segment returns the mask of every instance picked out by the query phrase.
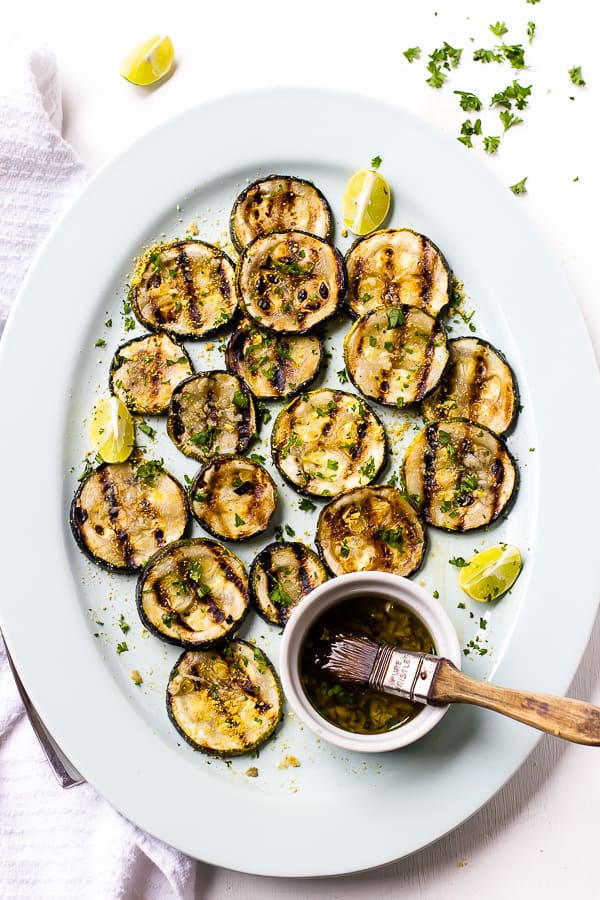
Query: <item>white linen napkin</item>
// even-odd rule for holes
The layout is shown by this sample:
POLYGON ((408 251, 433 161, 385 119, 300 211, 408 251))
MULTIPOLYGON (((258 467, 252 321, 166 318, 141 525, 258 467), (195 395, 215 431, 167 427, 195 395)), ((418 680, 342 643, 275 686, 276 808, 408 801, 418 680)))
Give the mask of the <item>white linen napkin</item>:
MULTIPOLYGON (((55 780, 27 720, 6 661, 4 650, 0 645, 0 895, 4 897, 46 900, 76 898, 139 898, 145 900, 194 897, 196 865, 189 858, 139 830, 110 807, 88 784, 64 792, 55 780)), ((51 51, 16 33, 0 30, 0 332, 34 252, 56 218, 86 179, 84 167, 60 134, 62 114, 55 59, 51 51)))

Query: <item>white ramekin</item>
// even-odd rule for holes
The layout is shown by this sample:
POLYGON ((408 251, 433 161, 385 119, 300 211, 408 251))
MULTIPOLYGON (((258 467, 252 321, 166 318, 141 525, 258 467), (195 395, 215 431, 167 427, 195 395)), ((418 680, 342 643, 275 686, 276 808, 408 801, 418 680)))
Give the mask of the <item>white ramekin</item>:
POLYGON ((461 654, 458 639, 453 625, 439 602, 409 579, 389 573, 374 571, 363 571, 335 577, 316 588, 294 611, 286 625, 280 649, 280 675, 285 696, 301 721, 319 737, 339 747, 360 752, 383 752, 398 749, 414 742, 430 731, 442 719, 448 706, 424 706, 417 716, 406 724, 384 733, 372 735, 351 733, 332 724, 319 715, 305 694, 300 680, 300 659, 306 637, 315 621, 333 606, 352 597, 365 596, 394 600, 411 609, 424 624, 432 635, 438 654, 451 660, 457 667, 461 667, 461 654))

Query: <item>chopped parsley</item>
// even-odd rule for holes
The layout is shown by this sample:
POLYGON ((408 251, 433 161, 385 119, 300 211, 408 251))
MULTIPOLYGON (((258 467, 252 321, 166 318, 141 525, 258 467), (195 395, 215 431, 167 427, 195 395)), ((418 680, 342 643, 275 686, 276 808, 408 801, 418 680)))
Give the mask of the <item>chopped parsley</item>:
POLYGON ((240 526, 244 526, 246 523, 246 521, 240 517, 238 513, 235 513, 235 516, 234 523, 236 527, 240 526))
POLYGON ((421 55, 421 49, 418 45, 414 47, 411 47, 404 51, 403 50, 403 54, 409 63, 411 63, 417 59, 419 59, 421 55))
POLYGON ((382 158, 378 155, 371 160, 371 167, 374 169, 378 169, 380 166, 382 162, 382 158))
POLYGON ((483 143, 484 151, 489 154, 493 154, 496 153, 499 147, 501 139, 499 136, 485 136, 483 139, 483 143))
POLYGON ((515 195, 526 194, 527 192, 526 184, 527 180, 527 176, 520 181, 511 186, 510 185, 510 189, 515 195))
POLYGON ((523 119, 515 115, 511 112, 507 110, 500 111, 499 117, 502 124, 505 132, 514 126, 522 123, 523 119))
POLYGON ((123 652, 127 652, 129 649, 127 643, 124 641, 117 643, 116 651, 118 655, 122 654, 123 652))
POLYGON ((204 452, 208 452, 212 448, 216 434, 218 430, 216 426, 210 425, 205 429, 190 436, 190 440, 198 447, 202 449, 204 452))
POLYGON ((575 66, 568 70, 568 73, 571 81, 574 85, 583 87, 586 83, 582 75, 582 70, 581 66, 575 66))
POLYGON ((149 425, 143 420, 137 422, 137 428, 146 435, 150 438, 154 438, 156 434, 156 430, 149 425))
POLYGON ((97 348, 101 348, 106 347, 106 342, 104 339, 100 338, 95 342, 94 346, 97 348))
POLYGON ((458 556, 450 558, 448 563, 458 568, 467 567, 469 564, 462 556, 458 556))
POLYGON ((495 24, 489 25, 489 29, 495 36, 500 37, 507 33, 508 30, 506 26, 505 22, 496 22, 495 24))
POLYGON ((392 309, 388 310, 387 315, 388 326, 390 329, 398 327, 400 325, 404 324, 405 320, 404 315, 402 311, 399 307, 393 307, 392 309))
POLYGON ((347 373, 346 373, 345 369, 342 369, 337 372, 338 380, 343 384, 347 383, 348 379, 347 373))
POLYGON ((248 408, 249 404, 249 400, 245 393, 240 390, 234 392, 232 400, 234 406, 239 410, 243 410, 248 408))
POLYGON ((454 91, 460 98, 459 102, 462 109, 466 111, 480 111, 482 108, 482 101, 475 95, 469 92, 457 90, 454 91))
POLYGON ((379 538, 394 549, 402 550, 404 544, 403 531, 402 527, 397 529, 379 529, 378 534, 379 538))
POLYGON ((289 606, 293 602, 292 599, 285 590, 280 582, 271 576, 271 580, 273 584, 272 588, 269 592, 269 600, 275 605, 285 607, 289 606))
POLYGON ((312 511, 317 508, 316 504, 307 498, 303 498, 299 504, 299 509, 305 511, 312 511))
POLYGON ((126 634, 130 629, 130 628, 129 624, 125 621, 123 614, 121 613, 119 618, 119 622, 118 623, 122 633, 126 634))
POLYGON ((138 466, 135 473, 135 478, 150 486, 154 486, 156 477, 164 472, 163 459, 158 460, 150 460, 138 466))

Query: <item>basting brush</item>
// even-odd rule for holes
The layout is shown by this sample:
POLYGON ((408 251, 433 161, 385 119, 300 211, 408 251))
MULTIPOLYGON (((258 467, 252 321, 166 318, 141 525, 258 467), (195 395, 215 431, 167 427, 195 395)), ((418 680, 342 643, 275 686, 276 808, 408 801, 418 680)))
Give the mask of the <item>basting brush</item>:
POLYGON ((366 685, 373 690, 398 696, 427 705, 444 705, 450 703, 469 703, 495 711, 555 736, 581 744, 600 746, 600 707, 582 701, 501 687, 474 679, 464 674, 448 659, 429 654, 398 649, 386 644, 378 644, 365 637, 340 636, 334 639, 325 653, 323 667, 341 682, 366 685))

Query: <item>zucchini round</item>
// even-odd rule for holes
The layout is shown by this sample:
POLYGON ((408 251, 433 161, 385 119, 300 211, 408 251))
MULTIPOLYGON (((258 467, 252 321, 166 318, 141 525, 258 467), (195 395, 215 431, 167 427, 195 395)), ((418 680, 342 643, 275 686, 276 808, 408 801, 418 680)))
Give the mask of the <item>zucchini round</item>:
POLYGON ((230 541, 242 541, 265 531, 275 511, 278 500, 277 490, 272 478, 263 466, 244 457, 233 455, 215 457, 198 473, 190 488, 191 506, 194 517, 205 530, 219 538, 230 541))
POLYGON ((451 418, 466 418, 483 425, 498 435, 506 433, 512 425, 518 413, 519 399, 517 383, 513 372, 501 353, 483 339, 474 337, 459 337, 448 342, 449 363, 440 383, 434 392, 423 401, 422 412, 426 422, 451 418))
POLYGON ((256 610, 266 621, 280 627, 284 627, 294 609, 313 589, 327 580, 327 572, 318 556, 312 549, 301 543, 295 542, 275 542, 266 546, 255 558, 250 569, 250 598, 256 610))
POLYGON ((149 461, 137 457, 121 464, 104 463, 91 472, 82 482, 71 504, 70 523, 75 538, 80 547, 93 561, 106 568, 123 572, 138 572, 151 556, 165 545, 182 537, 188 524, 189 514, 185 491, 176 479, 162 467, 162 461, 149 461))
POLYGON ((173 391, 167 417, 167 433, 176 446, 187 456, 202 462, 218 454, 228 454, 244 451, 256 433, 256 416, 253 398, 245 383, 236 375, 225 371, 215 370, 194 375, 180 383, 173 391))
POLYGON ((430 239, 421 234, 406 228, 379 231, 356 241, 346 255, 347 276, 348 280, 346 303, 350 311, 358 317, 383 305, 407 305, 423 309, 434 317, 449 303, 450 279, 448 267, 439 249, 430 239))
POLYGON ((255 397, 266 400, 288 398, 303 390, 317 375, 324 357, 322 341, 316 335, 278 335, 260 328, 250 321, 245 321, 231 335, 226 352, 226 362, 228 369, 244 379, 255 397))
POLYGON ((242 562, 229 550, 216 541, 202 537, 171 543, 153 556, 146 565, 138 579, 136 590, 136 599, 139 615, 146 628, 165 641, 191 649, 203 649, 221 642, 238 628, 249 610, 248 582, 242 562))
POLYGON ((150 247, 141 260, 131 284, 129 298, 134 314, 140 323, 152 331, 163 331, 175 337, 195 340, 209 336, 230 322, 237 308, 237 299, 235 287, 235 270, 232 262, 225 253, 213 245, 197 240, 178 240, 150 247))
POLYGON ((345 392, 324 388, 298 396, 280 412, 273 427, 271 442, 273 459, 282 476, 301 493, 322 497, 333 496, 355 487, 363 486, 375 480, 386 461, 386 440, 383 426, 373 411, 361 398, 345 392))
POLYGON ((338 250, 321 238, 297 230, 271 233, 257 238, 243 250, 237 270, 237 284, 240 301, 246 315, 263 327, 277 332, 302 334, 321 324, 336 313, 345 287, 343 260, 338 250))
POLYGON ((193 373, 193 368, 189 357, 183 346, 165 334, 152 334, 139 338, 135 338, 123 344, 117 350, 110 365, 109 385, 111 392, 120 398, 132 413, 155 415, 164 412, 169 404, 172 392, 176 385, 193 373))
POLYGON ((403 305, 381 307, 359 317, 346 336, 344 344, 344 359, 349 376, 357 388, 366 396, 380 403, 399 407, 419 401, 437 386, 448 360, 445 330, 439 322, 423 310, 403 305))
POLYGON ((418 570, 423 561, 427 545, 426 530, 421 518, 415 509, 398 488, 387 485, 377 485, 357 489, 347 492, 329 502, 322 510, 317 524, 316 543, 321 556, 331 573, 336 576, 349 572, 369 570, 379 570, 407 576, 418 570))
POLYGON ((283 696, 279 680, 272 664, 262 650, 244 641, 234 640, 221 650, 187 651, 179 658, 169 677, 166 700, 168 715, 177 730, 187 742, 200 751, 217 757, 232 757, 255 751, 273 734, 282 717, 283 696))
POLYGON ((404 484, 409 495, 415 498, 426 521, 433 526, 454 532, 462 532, 486 526, 505 513, 516 494, 518 475, 516 464, 503 440, 482 425, 461 418, 428 424, 416 437, 407 450, 402 467, 404 484))
POLYGON ((236 199, 230 218, 230 232, 233 244, 240 253, 254 238, 267 233, 289 229, 300 230, 313 234, 325 239, 329 237, 332 227, 332 214, 328 203, 324 196, 311 182, 295 177, 272 175, 249 185, 236 199))

